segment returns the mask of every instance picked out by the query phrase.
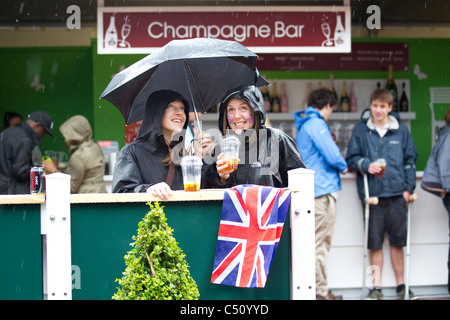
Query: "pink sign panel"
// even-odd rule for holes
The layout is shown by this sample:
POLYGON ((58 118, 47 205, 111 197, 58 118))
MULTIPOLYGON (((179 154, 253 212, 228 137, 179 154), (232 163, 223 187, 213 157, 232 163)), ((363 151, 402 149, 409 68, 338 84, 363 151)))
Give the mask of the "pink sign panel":
POLYGON ((290 7, 180 7, 98 7, 98 54, 119 53, 149 53, 175 39, 183 39, 203 37, 237 41, 256 53, 311 53, 350 52, 351 40, 350 7, 302 7, 294 6, 290 7))

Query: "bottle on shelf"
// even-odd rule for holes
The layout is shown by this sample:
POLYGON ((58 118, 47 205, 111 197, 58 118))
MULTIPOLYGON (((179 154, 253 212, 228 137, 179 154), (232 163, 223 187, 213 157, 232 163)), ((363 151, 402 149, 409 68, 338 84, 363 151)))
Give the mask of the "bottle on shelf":
POLYGON ((403 81, 402 86, 402 94, 399 101, 399 106, 400 112, 409 112, 409 102, 407 97, 406 95, 405 84, 403 81))
POLYGON ((339 100, 338 100, 336 92, 334 86, 334 78, 332 74, 330 74, 329 89, 334 95, 337 103, 334 107, 333 110, 333 112, 338 112, 340 111, 339 100))
POLYGON ((286 113, 290 112, 289 111, 289 109, 288 98, 286 92, 286 85, 284 81, 281 85, 280 101, 281 107, 281 112, 286 113))
POLYGON ((398 94, 397 87, 395 83, 393 71, 393 65, 391 64, 389 64, 388 71, 388 80, 386 85, 386 89, 388 89, 392 94, 394 99, 393 100, 393 111, 399 111, 398 108, 398 94))
POLYGON ((263 96, 264 104, 264 108, 266 113, 271 111, 271 101, 270 94, 268 90, 267 86, 265 86, 261 88, 261 92, 263 96))
POLYGON ((357 99, 354 88, 354 82, 351 83, 350 98, 350 112, 357 112, 358 110, 357 99))
POLYGON ((280 100, 277 93, 277 84, 278 83, 274 82, 271 96, 271 112, 277 113, 281 111, 280 100))
POLYGON ((350 101, 348 96, 347 94, 346 83, 344 80, 342 88, 342 92, 340 100, 340 104, 341 112, 349 112, 350 110, 350 101))

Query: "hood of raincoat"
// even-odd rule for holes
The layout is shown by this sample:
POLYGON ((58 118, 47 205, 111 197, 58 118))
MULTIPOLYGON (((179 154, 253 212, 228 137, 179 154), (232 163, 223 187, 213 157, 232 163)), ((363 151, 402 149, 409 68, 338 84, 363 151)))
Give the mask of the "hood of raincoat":
POLYGON ((79 145, 86 141, 90 140, 92 137, 92 129, 90 124, 88 120, 84 116, 80 115, 77 115, 72 117, 67 120, 61 125, 59 129, 61 133, 69 144, 71 153, 72 152, 77 149, 79 145))
MULTIPOLYGON (((146 113, 137 138, 134 142, 123 147, 119 153, 114 171, 112 187, 112 192, 146 192, 149 186, 157 183, 166 181, 169 169, 169 165, 164 162, 169 153, 169 147, 164 138, 161 128, 161 121, 167 106, 170 102, 180 99, 184 102, 186 116, 188 116, 189 110, 189 104, 181 95, 173 91, 158 91, 150 96, 146 106, 146 113)), ((181 167, 176 165, 171 188, 173 190, 181 190, 184 188, 181 167)), ((184 127, 186 128, 188 124, 188 117, 184 127)), ((176 144, 179 141, 172 141, 176 144)))
POLYGON ((313 118, 318 118, 323 120, 323 118, 320 114, 319 112, 320 111, 315 108, 310 106, 304 111, 298 111, 293 114, 297 131, 299 132, 304 124, 308 121, 313 118))
MULTIPOLYGON (((262 94, 260 90, 254 85, 249 85, 251 86, 240 87, 234 90, 230 90, 222 101, 219 110, 219 119, 218 121, 219 129, 223 134, 224 130, 224 120, 226 111, 226 107, 228 102, 231 98, 243 99, 247 101, 254 112, 258 116, 260 128, 263 128, 265 123, 265 117, 264 102, 262 94)), ((226 128, 230 128, 227 121, 226 123, 226 128)))
POLYGON ((145 136, 152 132, 162 133, 161 122, 167 106, 171 102, 177 100, 182 100, 185 106, 186 121, 184 125, 184 129, 186 129, 188 124, 189 114, 189 104, 185 98, 180 94, 174 91, 166 90, 162 90, 152 94, 147 101, 146 107, 145 116, 140 129, 137 139, 141 139, 145 136))

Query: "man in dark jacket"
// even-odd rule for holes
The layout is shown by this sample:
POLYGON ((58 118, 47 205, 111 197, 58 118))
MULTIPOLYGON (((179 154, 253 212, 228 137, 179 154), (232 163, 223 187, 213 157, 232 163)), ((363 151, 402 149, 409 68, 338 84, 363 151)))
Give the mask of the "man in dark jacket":
POLYGON ((52 129, 53 125, 52 118, 45 112, 37 111, 30 114, 26 120, 21 122, 14 127, 8 128, 4 130, 0 133, 0 194, 26 194, 30 193, 30 170, 33 165, 32 160, 32 154, 33 150, 41 141, 46 133, 53 137, 52 129))
POLYGON ((392 95, 387 89, 378 89, 373 92, 370 99, 370 117, 366 118, 355 126, 348 147, 346 160, 349 167, 357 172, 357 183, 358 195, 361 200, 365 199, 364 190, 363 175, 368 175, 369 196, 379 198, 379 205, 370 205, 369 232, 368 248, 371 265, 374 269, 373 275, 374 287, 368 295, 367 299, 382 299, 381 286, 381 275, 383 256, 382 245, 385 231, 388 232, 392 265, 397 284, 397 297, 404 297, 404 271, 403 248, 406 244, 406 225, 407 203, 415 188, 415 162, 417 158, 416 149, 408 128, 400 122, 395 113, 391 114, 393 99, 392 95), (380 158, 386 159, 386 165, 384 177, 381 176, 382 169, 375 161, 380 158))
MULTIPOLYGON (((442 198, 443 203, 449 215, 449 231, 450 229, 450 106, 447 110, 445 117, 445 126, 440 129, 439 133, 439 137, 432 149, 432 151, 428 159, 423 175, 421 186, 424 189, 442 198)), ((450 239, 449 237, 448 266, 448 281, 447 286, 449 294, 450 292, 450 239)))

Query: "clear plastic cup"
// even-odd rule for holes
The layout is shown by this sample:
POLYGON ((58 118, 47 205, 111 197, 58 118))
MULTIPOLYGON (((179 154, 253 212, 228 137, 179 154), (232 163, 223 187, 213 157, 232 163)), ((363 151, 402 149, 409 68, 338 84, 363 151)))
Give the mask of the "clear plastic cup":
POLYGON ((240 143, 239 138, 233 135, 228 135, 230 136, 225 136, 222 141, 222 151, 224 154, 224 159, 226 162, 228 166, 228 170, 231 172, 235 170, 237 170, 238 166, 239 158, 239 151, 240 143))
POLYGON ((386 160, 382 158, 380 158, 375 161, 375 163, 377 163, 382 169, 383 170, 379 173, 375 175, 378 177, 383 178, 385 174, 386 164, 386 160))
POLYGON ((197 156, 184 156, 181 161, 181 164, 183 176, 184 190, 187 191, 199 191, 201 183, 202 159, 197 156))

